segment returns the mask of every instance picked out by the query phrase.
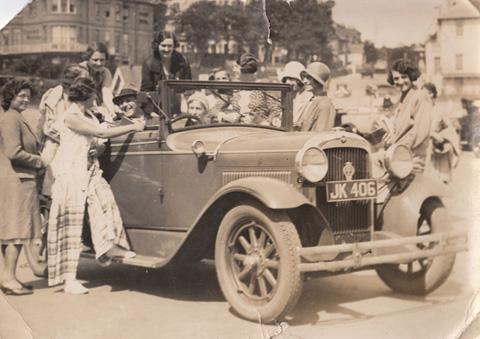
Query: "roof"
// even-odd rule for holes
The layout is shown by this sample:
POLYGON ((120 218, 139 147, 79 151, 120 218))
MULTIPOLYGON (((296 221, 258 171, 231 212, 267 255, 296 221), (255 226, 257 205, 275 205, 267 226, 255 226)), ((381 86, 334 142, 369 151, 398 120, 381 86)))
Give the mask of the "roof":
POLYGON ((480 18, 480 0, 449 0, 447 5, 441 8, 440 14, 437 20, 463 19, 472 18, 480 18))

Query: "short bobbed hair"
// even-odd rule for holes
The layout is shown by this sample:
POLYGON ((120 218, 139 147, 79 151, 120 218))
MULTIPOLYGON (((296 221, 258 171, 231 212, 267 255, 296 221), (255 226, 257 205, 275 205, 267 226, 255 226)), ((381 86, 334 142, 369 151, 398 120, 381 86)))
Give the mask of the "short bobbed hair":
POLYGON ((429 82, 428 82, 423 85, 423 86, 428 92, 432 94, 433 99, 436 99, 438 94, 438 92, 436 87, 433 83, 429 82))
POLYGON ((21 90, 28 89, 30 90, 32 95, 34 94, 34 90, 32 84, 26 80, 11 79, 5 83, 1 90, 2 101, 1 106, 5 111, 9 109, 11 104, 15 97, 19 94, 21 90))
POLYGON ((392 63, 390 70, 388 74, 387 81, 390 85, 394 85, 394 82, 392 72, 393 71, 399 72, 401 74, 405 74, 409 77, 410 81, 414 82, 415 81, 420 77, 421 73, 416 66, 412 65, 414 64, 408 60, 400 59, 398 59, 392 63))
POLYGON ((95 84, 90 78, 79 77, 73 81, 69 88, 68 97, 71 102, 83 102, 91 98, 92 95, 97 94, 97 90, 95 88, 95 84))
POLYGON ((81 67, 77 64, 71 64, 67 66, 66 66, 63 73, 62 86, 64 89, 68 89, 75 79, 83 75, 87 78, 88 75, 85 69, 81 67))
POLYGON ((88 61, 96 51, 104 54, 105 55, 105 59, 108 60, 109 56, 108 49, 105 43, 101 42, 95 42, 91 44, 90 44, 85 52, 83 57, 85 61, 88 61))
POLYGON ((161 58, 158 48, 161 42, 169 38, 173 40, 173 47, 175 50, 178 46, 178 40, 176 36, 173 32, 169 31, 159 31, 161 32, 157 32, 152 42, 152 49, 153 53, 156 58, 161 58))

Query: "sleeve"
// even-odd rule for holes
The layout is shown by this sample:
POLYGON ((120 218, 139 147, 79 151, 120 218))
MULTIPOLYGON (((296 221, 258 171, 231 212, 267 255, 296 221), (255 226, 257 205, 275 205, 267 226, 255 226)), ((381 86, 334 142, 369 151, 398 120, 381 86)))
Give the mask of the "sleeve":
POLYGON ((412 115, 413 121, 413 127, 406 133, 401 142, 405 145, 413 149, 422 144, 425 140, 429 138, 431 129, 431 118, 433 107, 431 101, 425 98, 420 98, 416 105, 416 108, 412 115))
POLYGON ((335 111, 331 102, 328 98, 325 97, 320 100, 317 100, 313 109, 315 109, 315 116, 314 114, 315 119, 312 119, 310 130, 313 131, 319 132, 323 131, 327 131, 333 128, 335 115, 335 111))
POLYGON ((151 76, 150 67, 147 60, 142 64, 141 77, 141 91, 155 91, 155 86, 153 83, 151 76))
POLYGON ((189 63, 187 59, 185 57, 184 70, 184 75, 182 79, 183 80, 191 80, 192 78, 191 68, 189 63))
POLYGON ((21 122, 13 116, 8 115, 5 116, 0 125, 0 135, 2 135, 4 146, 4 154, 11 160, 12 164, 32 168, 42 168, 42 163, 40 155, 33 154, 25 151, 21 139, 21 122))
POLYGON ((112 83, 113 79, 112 75, 109 69, 105 68, 105 75, 102 86, 105 87, 110 88, 112 87, 112 83))

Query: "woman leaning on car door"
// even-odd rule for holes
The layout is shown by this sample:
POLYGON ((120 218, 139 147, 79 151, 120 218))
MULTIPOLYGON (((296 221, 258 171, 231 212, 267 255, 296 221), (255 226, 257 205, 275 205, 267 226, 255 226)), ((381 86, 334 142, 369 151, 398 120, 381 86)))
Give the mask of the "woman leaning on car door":
POLYGON ((48 228, 48 285, 64 284, 64 292, 74 294, 83 294, 89 291, 76 280, 76 274, 81 248, 81 238, 85 213, 88 213, 93 244, 97 259, 103 264, 108 264, 113 257, 130 258, 136 254, 128 250, 128 244, 119 211, 109 185, 102 176, 98 160, 90 155, 90 151, 97 138, 109 138, 143 130, 144 122, 136 122, 131 125, 107 128, 103 127, 88 109, 94 103, 96 90, 94 82, 87 78, 78 78, 70 85, 68 98, 70 105, 65 112, 59 133, 61 141, 55 156, 55 179, 52 189, 52 200, 48 228))
POLYGON ((27 244, 30 240, 41 237, 41 222, 39 204, 39 199, 37 191, 37 174, 40 169, 44 168, 44 164, 39 154, 39 142, 34 131, 20 114, 28 107, 33 89, 29 82, 12 79, 5 84, 2 90, 2 108, 6 111, 0 115, 0 241, 3 258, 3 271, 1 277, 1 288, 4 293, 11 295, 23 295, 32 293, 32 287, 21 283, 16 276, 16 267, 22 246, 27 244))

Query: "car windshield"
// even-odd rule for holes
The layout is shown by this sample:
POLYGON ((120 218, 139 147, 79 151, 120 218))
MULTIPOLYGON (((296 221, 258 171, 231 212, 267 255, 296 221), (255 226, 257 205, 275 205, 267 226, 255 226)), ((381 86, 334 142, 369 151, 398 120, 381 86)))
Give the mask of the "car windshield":
POLYGON ((162 95, 162 107, 171 120, 172 131, 200 126, 225 124, 246 125, 252 125, 286 129, 291 125, 292 106, 290 89, 289 85, 279 84, 228 82, 205 81, 166 81, 161 91, 162 95))

